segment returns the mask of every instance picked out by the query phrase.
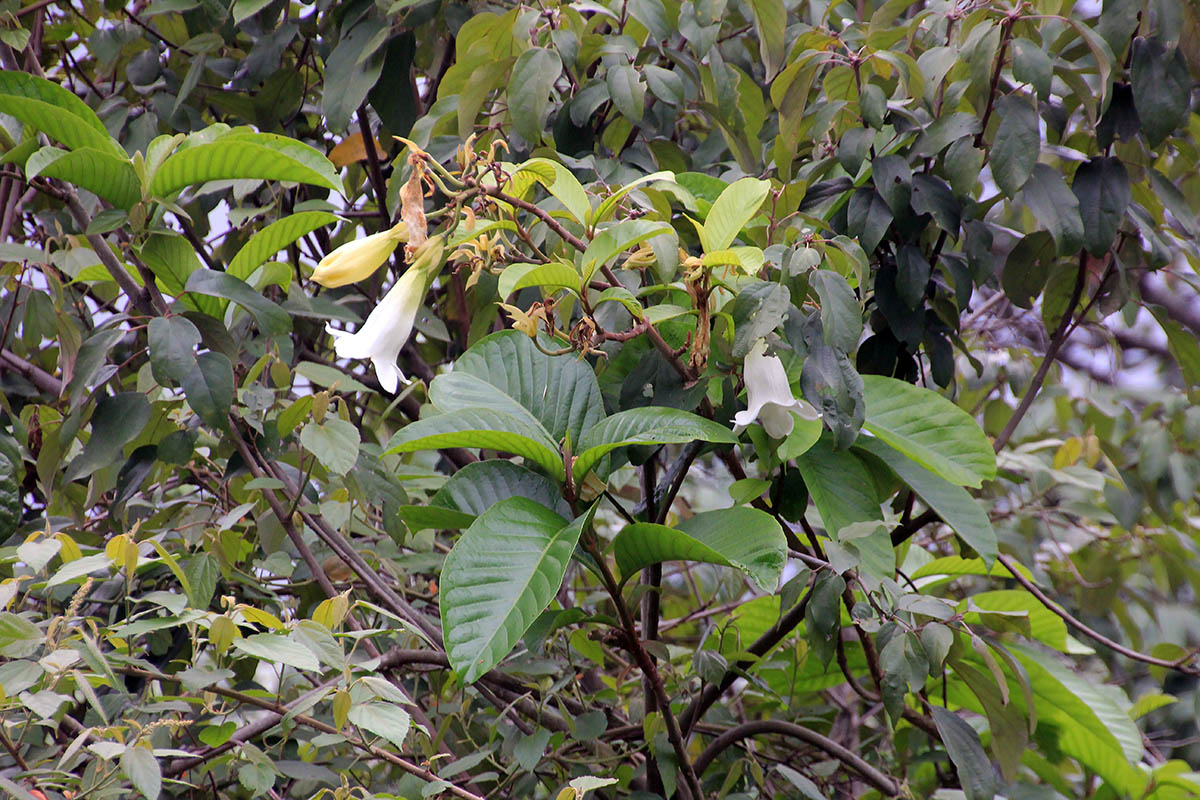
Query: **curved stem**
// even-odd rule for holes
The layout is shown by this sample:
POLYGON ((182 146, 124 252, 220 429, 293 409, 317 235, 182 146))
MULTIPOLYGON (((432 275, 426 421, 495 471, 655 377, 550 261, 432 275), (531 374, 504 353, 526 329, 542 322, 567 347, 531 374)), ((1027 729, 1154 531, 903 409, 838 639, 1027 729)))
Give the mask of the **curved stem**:
POLYGON ((851 768, 875 788, 886 796, 895 797, 901 793, 898 782, 837 742, 823 735, 797 724, 781 720, 757 720, 738 725, 726 731, 717 737, 708 745, 695 762, 697 773, 702 773, 722 751, 744 739, 764 734, 778 734, 808 743, 851 768))
POLYGON ((1190 675, 1200 675, 1200 668, 1189 666, 1185 663, 1189 658, 1173 661, 1157 658, 1131 649, 1107 637, 1086 625, 1068 612, 1032 582, 1020 571, 1019 566, 1012 558, 1004 554, 999 554, 996 559, 1004 565, 1016 581, 1048 609, 1064 620, 1064 622, 1082 634, 1121 655, 1132 660, 1176 671, 1190 675))

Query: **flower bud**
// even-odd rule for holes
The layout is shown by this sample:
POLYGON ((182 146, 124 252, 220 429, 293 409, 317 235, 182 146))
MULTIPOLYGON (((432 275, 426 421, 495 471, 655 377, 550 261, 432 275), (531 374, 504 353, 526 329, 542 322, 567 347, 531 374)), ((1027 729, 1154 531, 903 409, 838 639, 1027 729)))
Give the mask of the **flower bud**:
POLYGON ((408 228, 401 222, 391 229, 349 242, 335 249, 323 258, 311 276, 311 280, 329 288, 335 288, 367 278, 389 258, 399 243, 408 239, 408 228))

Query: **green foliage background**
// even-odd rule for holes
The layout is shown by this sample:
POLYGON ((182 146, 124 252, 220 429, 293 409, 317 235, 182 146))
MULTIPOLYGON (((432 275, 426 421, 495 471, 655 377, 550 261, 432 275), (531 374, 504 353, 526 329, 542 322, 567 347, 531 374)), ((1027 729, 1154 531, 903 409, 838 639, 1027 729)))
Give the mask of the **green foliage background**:
POLYGON ((1197 745, 1200 314, 1200 14, 1179 0, 985 2, 637 0, 513 3, 160 0, 135 4, 2 1, 0 20, 0 791, 15 797, 692 797, 1186 798, 1200 794, 1197 745), (338 359, 325 326, 357 327, 418 252, 440 265, 398 364, 409 380, 392 396, 366 361, 338 359), (329 251, 424 213, 437 248, 399 248, 385 269, 354 285, 321 290, 308 277, 329 251), (755 397, 754 346, 764 338, 798 397, 823 413, 782 439, 732 420, 755 397))

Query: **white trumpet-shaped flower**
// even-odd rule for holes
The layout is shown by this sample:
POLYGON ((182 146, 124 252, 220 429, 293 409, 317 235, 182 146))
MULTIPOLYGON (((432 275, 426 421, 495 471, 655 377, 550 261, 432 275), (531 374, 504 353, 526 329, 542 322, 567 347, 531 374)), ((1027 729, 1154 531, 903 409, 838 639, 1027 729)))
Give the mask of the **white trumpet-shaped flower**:
POLYGON ((354 333, 338 330, 327 325, 326 329, 333 337, 337 356, 341 358, 371 358, 381 387, 393 394, 404 377, 397 364, 399 352, 408 340, 431 278, 441 266, 444 241, 440 235, 425 242, 408 269, 389 290, 361 327, 354 333))
POLYGON ((744 381, 746 386, 748 409, 735 414, 734 421, 738 427, 746 427, 757 419, 772 438, 784 438, 792 432, 794 424, 793 413, 807 420, 815 420, 821 416, 817 409, 803 399, 796 398, 793 394, 782 362, 778 357, 766 355, 766 339, 759 339, 746 357, 744 363, 744 381))

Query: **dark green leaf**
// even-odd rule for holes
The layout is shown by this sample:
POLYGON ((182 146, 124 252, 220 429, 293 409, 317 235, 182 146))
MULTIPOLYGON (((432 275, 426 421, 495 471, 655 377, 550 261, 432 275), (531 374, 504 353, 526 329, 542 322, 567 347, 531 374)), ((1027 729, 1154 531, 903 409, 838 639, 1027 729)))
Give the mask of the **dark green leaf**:
POLYGON ((136 438, 149 420, 151 411, 149 402, 143 394, 134 391, 101 398, 91 419, 91 435, 81 455, 75 459, 67 470, 64 479, 69 482, 89 475, 98 468, 123 461, 122 452, 124 445, 136 438))
POLYGON ((452 475, 430 501, 431 505, 457 510, 477 517, 502 500, 512 497, 525 497, 565 515, 570 511, 561 497, 558 485, 543 475, 506 460, 492 459, 465 465, 452 475))
POLYGON ((231 409, 235 394, 232 364, 228 358, 222 354, 210 351, 199 356, 193 369, 182 379, 181 383, 190 406, 205 423, 221 430, 229 430, 228 415, 231 409))
POLYGON ((1010 199, 1023 187, 1032 173, 1038 158, 1040 147, 1039 121, 1036 111, 1028 99, 1018 95, 1009 95, 996 100, 995 111, 999 120, 990 155, 990 165, 995 182, 1010 199))
POLYGON ((960 782, 968 800, 992 800, 997 790, 994 769, 983 748, 978 735, 972 727, 957 715, 941 707, 931 706, 931 712, 939 734, 958 773, 960 782))
POLYGON ((1075 253, 1084 243, 1084 231, 1078 200, 1067 186, 1061 173, 1048 165, 1039 163, 1035 165, 1029 179, 1024 185, 1023 196, 1026 206, 1054 238, 1059 255, 1075 253))
POLYGON ((196 362, 195 348, 201 341, 201 334, 192 323, 182 316, 174 315, 167 317, 157 317, 151 320, 148 326, 148 339, 152 372, 156 381, 163 386, 169 386, 182 380, 193 368, 196 362))
POLYGON ((739 292, 730 309, 736 327, 731 354, 735 359, 744 357, 751 349, 757 340, 766 336, 777 328, 790 308, 790 292, 786 286, 775 282, 758 282, 744 288, 739 292))
POLYGON ((858 239, 865 252, 871 253, 876 249, 886 233, 893 219, 893 214, 881 196, 871 188, 861 188, 854 193, 849 202, 847 219, 849 235, 858 239))
POLYGON ((1162 42, 1155 38, 1148 39, 1140 36, 1134 39, 1130 69, 1134 100, 1143 131, 1151 146, 1156 146, 1185 121, 1188 115, 1192 76, 1180 47, 1172 47, 1169 52, 1162 42))
POLYGON ((626 64, 618 64, 608 68, 606 75, 607 86, 614 105, 620 113, 634 123, 641 122, 644 111, 646 89, 640 74, 633 66, 626 64))
POLYGON ((1006 260, 1001 280, 1005 293, 1013 304, 1023 308, 1031 308, 1033 300, 1040 294, 1045 285, 1056 258, 1055 244, 1051 236, 1046 232, 1040 231, 1025 236, 1009 254, 1006 260))
POLYGON ((825 342, 831 347, 846 353, 856 350, 863 328, 862 310, 853 291, 846 280, 839 273, 826 269, 819 269, 809 273, 809 287, 817 293, 820 304, 820 315, 825 342))
MULTIPOLYGON (((601 419, 604 413, 598 383, 591 367, 572 355, 553 357, 539 351, 525 334, 510 330, 490 335, 477 343, 455 363, 455 371, 466 373, 490 384, 496 393, 505 395, 504 403, 514 403, 522 407, 543 426, 556 443, 567 437, 577 444, 585 431, 601 419)), ((439 408, 451 409, 463 406, 447 394, 438 396, 439 408)))
POLYGON ((917 309, 923 302, 932 269, 920 248, 911 245, 905 245, 896 254, 897 270, 896 288, 901 299, 912 309, 917 309))
POLYGON ((322 96, 322 112, 330 128, 338 133, 346 130, 353 116, 379 78, 383 67, 383 52, 367 52, 367 48, 387 29, 388 24, 380 15, 368 14, 348 31, 343 32, 342 37, 326 60, 322 96))
POLYGON ((921 498, 932 509, 990 566, 997 553, 996 535, 985 510, 966 490, 945 480, 876 438, 860 437, 856 445, 870 452, 888 464, 921 498))
POLYGON ((619 447, 636 444, 683 443, 696 440, 734 444, 738 439, 729 429, 715 422, 681 410, 663 407, 643 407, 619 412, 601 421, 587 431, 579 442, 579 454, 574 463, 573 474, 576 480, 581 480, 606 454, 619 447))
POLYGON ((880 504, 875 492, 874 483, 864 464, 850 451, 833 449, 828 439, 824 437, 795 460, 827 532, 832 538, 842 529, 855 523, 881 519, 880 504))
POLYGON ((1093 256, 1100 257, 1106 253, 1116 238, 1117 232, 1131 198, 1130 182, 1124 166, 1118 158, 1098 156, 1078 167, 1073 180, 1072 189, 1078 200, 1083 226, 1084 245, 1093 256))
POLYGON ((1019 81, 1031 84, 1035 89, 1039 98, 1044 101, 1049 97, 1053 72, 1053 65, 1049 56, 1036 43, 1024 38, 1017 38, 1012 41, 1013 51, 1013 76, 1019 81))
POLYGON ((186 291, 230 300, 246 308, 254 317, 260 329, 266 334, 277 334, 286 333, 291 330, 291 318, 284 309, 255 290, 243 281, 231 274, 204 269, 198 269, 187 276, 186 291))
POLYGON ((848 448, 857 437, 863 423, 865 411, 862 380, 844 352, 829 346, 822 339, 809 343, 809 352, 801 372, 801 388, 805 399, 822 413, 824 425, 833 433, 835 446, 840 449, 848 448))
POLYGON ((510 119, 514 130, 533 147, 539 146, 549 109, 550 95, 562 69, 562 63, 557 54, 548 49, 536 47, 527 50, 518 57, 511 72, 507 89, 510 119))

